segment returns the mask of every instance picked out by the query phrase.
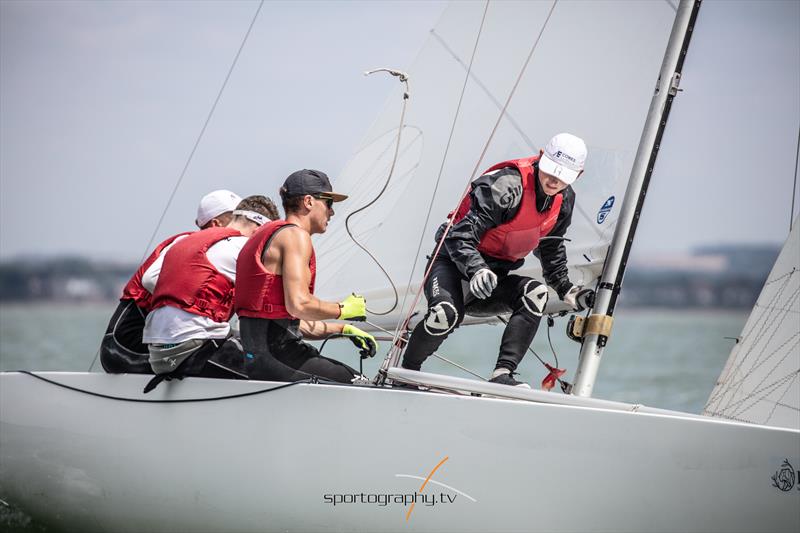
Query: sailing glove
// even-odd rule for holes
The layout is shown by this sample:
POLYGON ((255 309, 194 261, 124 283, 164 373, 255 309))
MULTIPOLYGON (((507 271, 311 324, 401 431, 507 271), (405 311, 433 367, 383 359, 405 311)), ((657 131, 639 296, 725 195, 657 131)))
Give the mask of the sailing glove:
POLYGON ((343 301, 339 303, 340 313, 338 319, 345 320, 362 321, 366 320, 366 303, 364 297, 353 293, 345 298, 343 301))
POLYGON ((589 288, 586 288, 580 285, 573 285, 561 300, 571 306, 573 311, 580 312, 586 309, 593 307, 595 298, 595 291, 589 288))
POLYGON ((496 287, 498 282, 496 274, 486 267, 477 271, 472 277, 470 281, 470 290, 473 295, 480 299, 484 299, 488 298, 496 287))
POLYGON ((374 337, 370 334, 352 325, 348 324, 343 327, 342 333, 350 338, 354 345, 357 347, 362 358, 373 357, 376 353, 378 345, 374 337))

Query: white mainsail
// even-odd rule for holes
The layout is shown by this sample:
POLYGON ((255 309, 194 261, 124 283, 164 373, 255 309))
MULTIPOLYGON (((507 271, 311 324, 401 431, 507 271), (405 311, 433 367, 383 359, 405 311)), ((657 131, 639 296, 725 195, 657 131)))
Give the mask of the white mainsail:
POLYGON ((767 280, 737 343, 734 347, 703 412, 706 415, 759 424, 800 429, 800 216, 794 220, 792 230, 767 280))
MULTIPOLYGON (((590 148, 585 174, 575 185, 577 202, 567 246, 571 280, 576 283, 591 283, 598 277, 614 227, 675 13, 669 2, 622 2, 562 2, 554 5, 548 2, 501 2, 489 4, 482 27, 485 3, 461 2, 452 3, 432 32, 414 64, 409 69, 411 92, 398 160, 390 186, 376 204, 350 220, 355 234, 389 271, 403 297, 410 280, 414 292, 423 276, 426 258, 433 250, 435 230, 457 204, 477 165, 479 172, 499 161, 536 154, 551 136, 564 130, 583 137, 590 148), (505 115, 482 161, 478 162, 489 135, 540 31, 541 37, 505 115), (474 48, 475 54, 457 121, 456 110, 474 48), (448 138, 456 121, 448 149, 448 138)), ((320 267, 318 291, 322 297, 339 298, 344 291, 357 290, 367 297, 370 310, 387 310, 395 300, 385 277, 366 255, 355 246, 344 229, 344 217, 376 196, 383 186, 393 158, 402 100, 400 84, 342 174, 335 179, 336 189, 351 194, 351 199, 337 206, 337 215, 327 234, 316 244, 320 267)), ((407 309, 399 309, 375 321, 392 328, 407 309)), ((523 271, 541 279, 539 262, 530 256, 523 271)))

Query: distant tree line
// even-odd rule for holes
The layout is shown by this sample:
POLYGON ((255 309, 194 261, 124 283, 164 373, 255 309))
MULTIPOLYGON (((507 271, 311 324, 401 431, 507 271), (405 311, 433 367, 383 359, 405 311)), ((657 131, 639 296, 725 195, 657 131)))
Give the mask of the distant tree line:
MULTIPOLYGON (((632 266, 628 269, 623 284, 620 303, 626 307, 723 308, 751 308, 755 302, 778 254, 779 247, 766 245, 752 246, 708 246, 694 250, 692 257, 714 256, 722 259, 723 266, 714 271, 692 267, 672 268, 651 265, 646 268, 632 266)), ((110 301, 118 299, 124 285, 138 266, 137 264, 95 261, 79 257, 61 257, 45 259, 31 258, 0 262, 0 302, 65 301, 73 302, 110 301)))
POLYGON ((94 261, 78 257, 59 257, 61 258, 38 259, 27 258, 0 263, 0 302, 45 301, 105 301, 119 298, 121 289, 138 266, 134 264, 130 264, 94 261))

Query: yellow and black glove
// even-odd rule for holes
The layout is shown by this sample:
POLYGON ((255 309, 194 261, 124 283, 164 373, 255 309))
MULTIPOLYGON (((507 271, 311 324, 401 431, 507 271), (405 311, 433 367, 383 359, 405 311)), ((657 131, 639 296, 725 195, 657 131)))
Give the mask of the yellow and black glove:
POLYGON ((366 303, 364 297, 352 293, 339 303, 340 311, 339 319, 343 320, 362 321, 366 320, 366 303))
POLYGON ((352 325, 348 324, 342 329, 342 334, 348 337, 359 350, 361 357, 364 358, 373 357, 376 353, 378 346, 377 342, 372 335, 352 325))

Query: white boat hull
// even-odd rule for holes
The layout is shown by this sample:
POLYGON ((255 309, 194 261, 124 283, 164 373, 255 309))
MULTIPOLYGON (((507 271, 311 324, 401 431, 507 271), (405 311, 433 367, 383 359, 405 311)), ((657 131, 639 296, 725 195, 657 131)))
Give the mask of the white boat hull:
MULTIPOLYGON (((319 531, 797 531, 800 527, 800 483, 783 492, 772 479, 787 460, 796 469, 800 464, 800 435, 798 431, 687 416, 644 413, 513 400, 343 386, 300 384, 267 393, 226 400, 166 404, 118 401, 69 390, 18 372, 0 374, 0 497, 16 505, 42 523, 71 530, 116 532, 319 531), (422 491, 422 482, 443 459, 422 491)), ((215 397, 271 389, 276 383, 195 379, 163 384, 147 396, 140 394, 148 376, 45 373, 46 378, 81 389, 126 398, 155 400, 215 397)))

